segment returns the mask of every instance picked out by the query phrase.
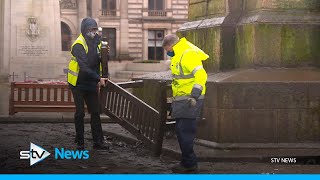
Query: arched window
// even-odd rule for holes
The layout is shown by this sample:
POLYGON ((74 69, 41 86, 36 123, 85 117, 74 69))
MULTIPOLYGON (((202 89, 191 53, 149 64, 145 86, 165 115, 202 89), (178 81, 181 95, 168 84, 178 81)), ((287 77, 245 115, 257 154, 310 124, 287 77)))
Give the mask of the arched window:
POLYGON ((66 23, 62 22, 61 23, 61 37, 62 47, 62 51, 70 51, 71 49, 71 44, 72 36, 70 28, 66 23))

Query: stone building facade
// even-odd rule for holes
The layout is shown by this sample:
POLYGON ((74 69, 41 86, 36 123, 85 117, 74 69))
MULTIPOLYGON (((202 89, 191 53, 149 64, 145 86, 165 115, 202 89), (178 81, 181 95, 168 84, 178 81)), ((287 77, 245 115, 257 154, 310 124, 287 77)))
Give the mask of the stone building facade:
POLYGON ((142 60, 153 59, 162 60, 166 58, 161 47, 161 43, 162 39, 166 34, 176 32, 182 24, 187 21, 188 7, 188 0, 102 0, 95 1, 87 0, 79 0, 77 1, 64 0, 60 1, 62 27, 70 30, 71 39, 67 35, 63 36, 66 37, 65 42, 73 42, 79 33, 80 23, 83 18, 89 16, 94 18, 103 29, 102 33, 103 37, 106 37, 111 47, 111 58, 124 60, 135 59, 142 60))
MULTIPOLYGON (((2 0, 0 4, 0 39, 0 65, 2 77, 7 80, 13 81, 18 81, 42 79, 61 79, 65 80, 65 71, 70 58, 70 46, 80 33, 80 26, 82 19, 88 16, 94 18, 103 29, 102 33, 103 37, 107 39, 111 48, 111 58, 118 60, 131 60, 135 59, 140 60, 162 60, 168 58, 164 55, 161 45, 162 38, 169 33, 176 32, 181 25, 187 21, 188 7, 188 0, 182 0, 86 0, 2 0)), ((117 64, 117 66, 123 66, 123 64, 117 64)))

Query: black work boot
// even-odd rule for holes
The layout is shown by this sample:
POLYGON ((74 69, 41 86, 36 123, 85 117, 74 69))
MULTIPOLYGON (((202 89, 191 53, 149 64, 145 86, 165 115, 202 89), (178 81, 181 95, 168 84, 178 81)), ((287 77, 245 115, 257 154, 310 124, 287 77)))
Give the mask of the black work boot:
POLYGON ((93 149, 100 150, 108 150, 111 148, 109 146, 104 143, 94 143, 93 145, 93 149))
POLYGON ((198 173, 198 167, 199 166, 195 165, 191 167, 186 167, 182 166, 180 163, 176 165, 171 168, 171 169, 173 173, 186 174, 194 174, 198 173))
POLYGON ((77 146, 77 150, 84 150, 84 144, 79 144, 78 142, 77 146))

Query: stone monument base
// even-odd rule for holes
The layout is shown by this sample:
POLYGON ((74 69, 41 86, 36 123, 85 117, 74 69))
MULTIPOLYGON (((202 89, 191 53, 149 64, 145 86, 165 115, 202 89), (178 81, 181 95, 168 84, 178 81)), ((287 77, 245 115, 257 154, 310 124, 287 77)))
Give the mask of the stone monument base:
MULTIPOLYGON (((306 69, 298 68, 261 68, 253 69, 237 70, 213 74, 209 74, 207 85, 207 90, 203 115, 203 119, 198 122, 197 138, 213 142, 222 143, 234 143, 238 144, 249 143, 273 143, 274 147, 280 143, 319 143, 320 135, 320 96, 318 92, 320 91, 320 72, 316 69, 310 68, 306 69)), ((171 75, 169 71, 164 73, 159 73, 147 75, 135 79, 144 80, 144 87, 138 90, 135 90, 135 94, 144 101, 159 110, 159 103, 155 97, 159 96, 159 90, 157 84, 161 80, 171 81, 171 75)))

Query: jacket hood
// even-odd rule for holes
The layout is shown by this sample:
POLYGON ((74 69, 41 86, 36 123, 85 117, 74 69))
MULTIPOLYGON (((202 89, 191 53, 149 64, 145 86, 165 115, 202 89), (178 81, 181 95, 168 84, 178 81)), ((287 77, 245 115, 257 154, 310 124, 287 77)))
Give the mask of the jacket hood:
POLYGON ((84 36, 88 31, 90 29, 95 28, 99 29, 98 28, 97 22, 93 19, 89 17, 85 18, 84 18, 81 23, 81 32, 84 36))
POLYGON ((181 38, 177 44, 173 46, 173 49, 175 53, 179 53, 179 54, 181 53, 182 54, 185 50, 190 49, 191 49, 195 50, 198 54, 201 60, 204 61, 208 59, 209 57, 209 55, 208 55, 202 50, 190 42, 186 40, 186 38, 182 37, 184 38, 181 38))

